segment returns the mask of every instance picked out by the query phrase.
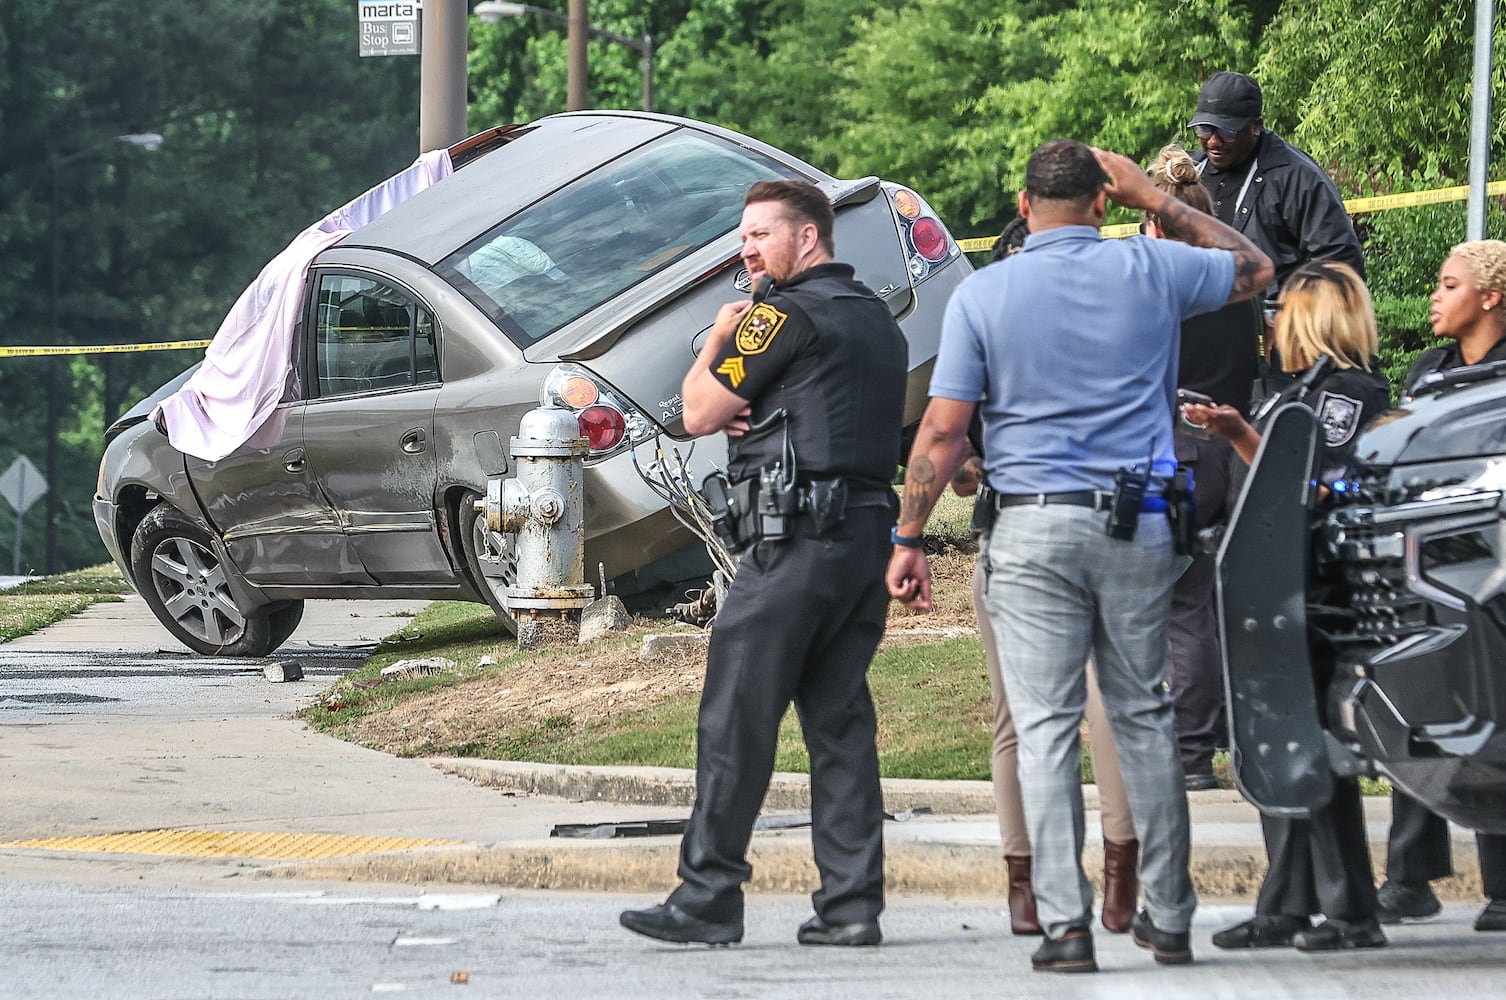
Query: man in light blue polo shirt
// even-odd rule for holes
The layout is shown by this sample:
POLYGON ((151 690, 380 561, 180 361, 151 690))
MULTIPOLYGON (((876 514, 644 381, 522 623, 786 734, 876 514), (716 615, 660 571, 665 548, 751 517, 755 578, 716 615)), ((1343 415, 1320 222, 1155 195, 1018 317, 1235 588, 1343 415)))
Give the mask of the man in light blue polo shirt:
POLYGON ((1256 294, 1272 280, 1272 262, 1240 233, 1156 189, 1132 160, 1068 140, 1055 140, 1032 153, 1018 207, 1031 229, 1022 252, 978 271, 958 288, 948 306, 927 409, 906 469, 905 492, 887 578, 891 594, 912 608, 930 610, 930 573, 920 540, 927 517, 958 463, 974 407, 981 406, 987 475, 998 513, 986 542, 988 615, 998 638, 1005 682, 1019 737, 1020 779, 1033 854, 1033 884, 1046 940, 1031 959, 1039 971, 1086 972, 1097 970, 1090 930, 1093 895, 1080 863, 1084 831, 1078 736, 1085 700, 1084 664, 1091 654, 1116 741, 1142 850, 1141 877, 1146 904, 1131 926, 1134 939, 1164 965, 1191 962, 1188 927, 1196 903, 1188 870, 1188 814, 1169 701, 1161 684, 1175 556, 1162 492, 1175 467, 1172 432, 1178 338, 1182 319, 1256 294), (1109 197, 1124 207, 1151 212, 1181 240, 1103 240, 1099 234, 1109 197), (1107 533, 1118 477, 1144 480, 1145 500, 1120 503, 1120 515, 1140 513, 1130 538, 1107 533))

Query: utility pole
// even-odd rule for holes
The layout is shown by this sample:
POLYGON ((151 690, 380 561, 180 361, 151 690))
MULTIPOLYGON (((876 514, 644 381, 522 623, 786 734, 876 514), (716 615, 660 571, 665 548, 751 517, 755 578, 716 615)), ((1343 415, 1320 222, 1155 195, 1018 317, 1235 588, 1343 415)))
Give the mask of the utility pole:
POLYGON ((421 13, 420 82, 420 153, 451 146, 467 136, 467 22, 469 15, 469 0, 426 0, 421 13))
POLYGON ((567 110, 575 111, 589 108, 589 89, 587 44, 589 35, 588 0, 569 0, 567 39, 568 52, 567 71, 567 110))
POLYGON ((1469 171, 1469 192, 1466 217, 1466 240, 1486 239, 1487 199, 1492 121, 1492 96, 1491 91, 1493 48, 1493 0, 1475 0, 1475 14, 1469 171))

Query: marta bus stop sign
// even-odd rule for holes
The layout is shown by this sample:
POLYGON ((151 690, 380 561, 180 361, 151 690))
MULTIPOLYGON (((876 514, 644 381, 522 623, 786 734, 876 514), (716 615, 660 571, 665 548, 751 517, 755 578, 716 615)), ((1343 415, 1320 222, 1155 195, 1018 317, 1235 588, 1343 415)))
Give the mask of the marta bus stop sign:
POLYGON ((24 514, 27 509, 47 492, 48 487, 42 474, 26 456, 21 455, 0 476, 0 494, 18 514, 24 514))
POLYGON ((374 56, 419 55, 419 22, 420 4, 416 2, 387 2, 383 0, 358 0, 358 17, 360 33, 359 52, 360 57, 374 56))

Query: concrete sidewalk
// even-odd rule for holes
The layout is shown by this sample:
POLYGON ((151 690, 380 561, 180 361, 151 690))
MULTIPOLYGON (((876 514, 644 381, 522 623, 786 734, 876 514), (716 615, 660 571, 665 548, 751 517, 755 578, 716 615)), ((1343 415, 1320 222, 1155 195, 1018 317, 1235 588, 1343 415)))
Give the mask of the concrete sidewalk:
MULTIPOLYGON (((103 604, 0 650, 0 877, 56 874, 60 865, 187 879, 216 879, 228 875, 660 893, 674 886, 678 835, 584 840, 549 836, 556 825, 684 819, 693 797, 693 773, 674 769, 569 767, 464 759, 400 759, 317 734, 292 717, 345 671, 359 664, 375 641, 397 629, 423 602, 312 602, 294 639, 266 661, 205 658, 183 651, 135 597, 119 604, 103 604), (252 847, 217 853, 201 845, 234 834, 261 834, 251 842, 292 844, 275 853, 252 847), (261 669, 269 661, 299 661, 308 678, 300 683, 270 684, 261 669), (164 830, 164 854, 148 856, 126 832, 164 830)), ((887 878, 892 892, 1003 897, 1007 886, 988 783, 888 779, 884 783, 886 809, 910 818, 886 825, 887 878)), ((1252 896, 1266 866, 1256 811, 1231 791, 1192 793, 1193 876, 1201 896, 1252 896)), ((816 886, 808 830, 797 828, 755 832, 751 852, 754 891, 805 892, 816 886)), ((1473 900, 1481 897, 1473 841, 1456 830, 1456 877, 1435 884, 1441 896, 1473 900)), ((798 813, 809 808, 804 775, 775 775, 765 814, 798 813)), ((1096 788, 1085 786, 1088 839, 1084 862, 1095 882, 1102 878, 1096 788)), ((1366 802, 1379 873, 1389 801, 1366 802)))

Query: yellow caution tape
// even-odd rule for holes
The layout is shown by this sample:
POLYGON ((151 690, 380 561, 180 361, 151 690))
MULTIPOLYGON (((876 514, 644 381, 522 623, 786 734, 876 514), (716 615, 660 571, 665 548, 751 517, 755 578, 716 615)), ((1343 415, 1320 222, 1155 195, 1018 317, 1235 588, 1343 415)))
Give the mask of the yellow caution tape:
MULTIPOLYGON (((1350 199, 1343 202, 1350 215, 1467 200, 1470 190, 1468 185, 1430 190, 1350 199)), ((163 343, 96 346, 39 347, 0 347, 0 358, 10 357, 77 355, 208 348, 209 339, 163 343)), ((964 253, 989 252, 998 238, 993 236, 957 239, 956 243, 964 253)), ((1121 238, 1139 233, 1139 223, 1127 223, 1101 227, 1101 234, 1107 238, 1121 238)), ((1486 190, 1487 197, 1506 197, 1506 180, 1488 183, 1486 190)))
MULTIPOLYGON (((1348 199, 1343 203, 1349 214, 1354 215, 1403 208, 1467 200, 1471 188, 1467 185, 1421 191, 1348 199)), ((956 242, 967 253, 990 251, 997 237, 964 238, 956 242)), ((1108 238, 1125 237, 1139 232, 1139 224, 1131 223, 1102 227, 1101 234, 1108 238)), ((1486 197, 1506 196, 1506 180, 1487 183, 1486 197)))
POLYGON ((0 347, 0 357, 54 356, 137 352, 146 351, 190 349, 205 349, 212 342, 208 340, 195 340, 161 343, 91 346, 29 347, 0 347))

